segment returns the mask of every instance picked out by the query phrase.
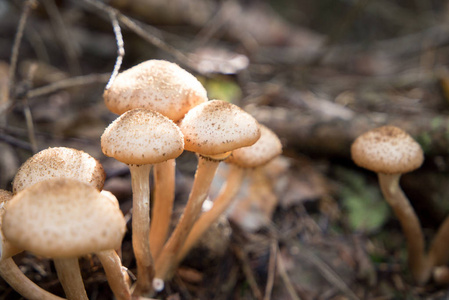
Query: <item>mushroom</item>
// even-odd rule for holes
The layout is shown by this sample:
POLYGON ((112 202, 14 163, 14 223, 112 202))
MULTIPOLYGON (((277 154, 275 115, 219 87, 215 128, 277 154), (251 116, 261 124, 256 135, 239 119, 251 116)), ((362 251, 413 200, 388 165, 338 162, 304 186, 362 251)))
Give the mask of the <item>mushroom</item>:
MULTIPOLYGON (((16 291, 26 299, 35 300, 43 300, 47 299, 52 300, 61 300, 63 299, 44 290, 37 285, 24 275, 12 258, 12 256, 20 252, 20 250, 9 243, 9 241, 5 239, 2 232, 0 232, 1 236, 0 253, 0 276, 16 291)), ((0 229, 2 226, 2 219, 4 211, 4 204, 11 199, 13 194, 11 192, 4 190, 0 190, 0 229)))
POLYGON ((353 161, 359 166, 377 173, 381 190, 386 200, 393 210, 400 222, 407 242, 408 256, 408 262, 413 278, 418 284, 422 284, 428 281, 431 272, 428 259, 425 253, 425 243, 423 234, 419 220, 410 203, 400 187, 399 180, 402 174, 412 171, 420 167, 424 159, 422 150, 419 144, 409 135, 399 128, 392 126, 384 126, 364 133, 355 140, 351 147, 351 153, 353 161))
POLYGON ((232 150, 254 144, 260 138, 260 130, 257 122, 254 118, 237 106, 227 102, 218 100, 212 100, 201 104, 191 109, 180 122, 179 126, 184 135, 185 149, 198 154, 198 164, 193 185, 184 212, 156 262, 155 269, 155 277, 153 281, 153 286, 156 291, 162 290, 164 286, 164 281, 171 277, 176 267, 176 257, 184 243, 194 223, 200 215, 202 205, 208 194, 210 185, 220 161, 226 158, 232 150))
MULTIPOLYGON (((163 60, 148 60, 133 67, 119 74, 109 88, 103 93, 104 101, 109 110, 117 114, 121 114, 131 109, 142 108, 156 111, 176 122, 182 118, 188 110, 201 103, 207 101, 207 93, 201 83, 191 74, 174 63, 163 60)), ((157 258, 166 240, 170 223, 174 199, 175 181, 175 159, 169 160, 153 165, 154 189, 152 200, 152 205, 150 235, 150 247, 153 258, 157 258)))
POLYGON ((226 182, 215 199, 212 208, 208 211, 204 212, 195 223, 187 238, 176 259, 179 264, 205 232, 229 207, 240 188, 246 174, 246 170, 251 169, 260 168, 282 153, 282 146, 280 141, 276 134, 264 125, 260 125, 261 136, 257 142, 251 146, 247 147, 243 147, 235 150, 232 153, 224 162, 228 163, 230 168, 228 172, 226 182))
POLYGON ((35 154, 22 164, 15 176, 12 185, 14 194, 36 183, 52 178, 70 178, 79 180, 86 183, 90 184, 99 190, 103 188, 106 175, 102 166, 97 160, 85 152, 71 148, 61 147, 56 147, 43 150, 35 154))
POLYGON ((178 157, 183 151, 184 145, 183 136, 179 128, 168 118, 156 112, 145 109, 136 109, 125 112, 107 127, 101 138, 101 145, 103 153, 128 165, 131 173, 133 196, 132 240, 137 266, 137 281, 134 293, 139 295, 148 293, 151 289, 151 282, 153 274, 153 262, 149 246, 150 213, 149 196, 149 176, 152 164, 163 162, 178 157))
POLYGON ((6 239, 15 246, 41 256, 53 258, 58 276, 68 299, 88 299, 83 284, 79 267, 78 257, 92 253, 107 251, 120 247, 126 228, 126 222, 122 213, 109 199, 92 186, 77 180, 64 178, 58 178, 39 182, 18 193, 7 203, 7 207, 3 217, 2 229, 6 239))
MULTIPOLYGON (((102 166, 96 159, 83 151, 71 148, 61 147, 56 147, 43 150, 30 157, 18 170, 13 181, 13 190, 16 193, 39 182, 54 178, 71 178, 89 184, 99 190, 103 187, 106 175, 102 166)), ((122 268, 121 263, 115 251, 110 251, 107 253, 99 253, 108 281, 112 281, 123 280, 123 278, 116 277, 114 270, 122 268), (105 262, 115 262, 116 265, 104 265, 105 262)), ((120 289, 119 294, 126 295, 127 286, 120 289)), ((81 277, 76 277, 79 286, 83 285, 81 277)), ((124 299, 127 297, 115 296, 119 299, 124 299)))

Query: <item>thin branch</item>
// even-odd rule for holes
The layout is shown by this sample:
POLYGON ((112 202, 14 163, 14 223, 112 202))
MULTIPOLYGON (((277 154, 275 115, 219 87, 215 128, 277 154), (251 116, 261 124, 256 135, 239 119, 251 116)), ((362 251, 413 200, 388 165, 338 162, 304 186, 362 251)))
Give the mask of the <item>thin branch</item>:
POLYGON ((269 300, 271 299, 271 295, 274 283, 275 276, 276 270, 276 260, 278 249, 278 247, 277 240, 273 240, 271 243, 270 251, 270 255, 268 267, 268 275, 267 282, 265 290, 265 294, 263 300, 269 300))
POLYGON ((278 248, 277 251, 276 259, 277 265, 277 270, 288 292, 290 296, 293 300, 301 300, 301 299, 297 294, 294 287, 289 278, 283 261, 280 252, 278 248))
POLYGON ((57 36, 61 43, 63 47, 63 52, 66 57, 72 75, 76 75, 81 74, 81 69, 78 60, 78 56, 77 51, 74 46, 70 38, 70 34, 58 9, 58 8, 53 0, 44 0, 43 3, 50 17, 51 22, 57 36))
POLYGON ((115 65, 113 71, 105 89, 109 89, 118 74, 125 54, 123 37, 122 35, 120 26, 117 17, 117 11, 112 9, 109 9, 109 14, 112 24, 117 44, 117 57, 115 65))
POLYGON ((170 54, 176 59, 183 64, 193 68, 193 64, 192 60, 183 53, 174 47, 168 44, 161 39, 149 33, 145 28, 151 28, 155 30, 154 28, 146 24, 144 24, 125 15, 120 12, 112 7, 105 4, 99 1, 93 0, 81 0, 84 2, 89 4, 93 6, 99 10, 107 14, 110 14, 110 11, 114 11, 119 22, 148 42, 153 45, 170 54))
POLYGON ((32 9, 37 6, 37 2, 34 0, 27 0, 24 4, 21 16, 19 22, 13 45, 12 49, 11 56, 9 71, 9 92, 6 98, 9 102, 10 96, 14 94, 15 76, 16 71, 17 67, 18 57, 20 47, 27 19, 32 9))
POLYGON ((234 247, 234 252, 242 264, 242 269, 244 274, 253 294, 256 299, 261 300, 263 297, 261 291, 260 291, 256 280, 252 270, 248 261, 248 259, 247 255, 244 250, 243 250, 238 247, 234 247))

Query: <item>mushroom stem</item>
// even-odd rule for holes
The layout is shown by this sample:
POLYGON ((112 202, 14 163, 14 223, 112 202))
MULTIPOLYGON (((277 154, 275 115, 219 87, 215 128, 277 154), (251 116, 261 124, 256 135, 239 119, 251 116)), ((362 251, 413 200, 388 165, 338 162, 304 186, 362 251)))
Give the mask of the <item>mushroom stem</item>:
POLYGON ((438 266, 446 264, 449 260, 449 242, 448 244, 449 236, 449 217, 447 217, 441 225, 436 234, 430 246, 429 251, 429 257, 430 263, 432 267, 438 266))
POLYGON ((55 295, 44 290, 33 282, 27 277, 26 277, 13 260, 12 258, 7 258, 0 262, 0 276, 17 292, 25 298, 31 300, 63 300, 64 298, 59 297, 55 295))
POLYGON ((429 280, 431 273, 431 269, 428 258, 425 253, 425 244, 424 237, 419 220, 415 213, 415 212, 408 199, 403 192, 399 185, 399 180, 402 174, 386 174, 378 173, 379 185, 386 200, 390 205, 401 224, 406 240, 408 252, 408 263, 414 280, 419 284, 423 284, 429 280))
POLYGON ((245 169, 231 164, 225 185, 221 188, 219 193, 215 199, 212 208, 208 211, 203 213, 195 223, 192 228, 181 250, 177 255, 176 259, 178 264, 182 261, 189 252, 197 243, 200 238, 207 230, 229 207, 240 188, 245 174, 245 169))
POLYGON ((54 258, 54 262, 58 277, 68 300, 88 300, 83 281, 79 265, 78 258, 74 257, 67 258, 54 258))
POLYGON ((174 159, 170 159, 170 160, 160 163, 154 165, 153 173, 155 190, 153 196, 153 202, 151 224, 149 239, 151 252, 154 260, 157 260, 167 238, 168 230, 169 230, 175 192, 175 168, 176 164, 174 159))
POLYGON ((155 278, 153 281, 153 286, 156 291, 161 291, 163 288, 163 281, 168 279, 174 273, 176 266, 176 257, 184 243, 194 223, 200 214, 203 202, 207 198, 210 186, 215 174, 220 161, 204 157, 199 154, 198 165, 190 195, 183 214, 181 217, 179 222, 171 236, 165 245, 159 257, 156 262, 155 269, 155 278))
POLYGON ((120 258, 115 250, 104 250, 96 253, 103 267, 110 287, 113 292, 116 299, 119 300, 130 300, 131 296, 129 286, 124 275, 120 258))
POLYGON ((153 260, 150 251, 149 242, 150 220, 150 207, 149 198, 150 192, 149 181, 149 177, 152 165, 135 165, 129 164, 131 175, 133 198, 132 225, 132 241, 137 267, 137 281, 134 293, 137 295, 148 293, 151 289, 151 284, 154 272, 153 260))

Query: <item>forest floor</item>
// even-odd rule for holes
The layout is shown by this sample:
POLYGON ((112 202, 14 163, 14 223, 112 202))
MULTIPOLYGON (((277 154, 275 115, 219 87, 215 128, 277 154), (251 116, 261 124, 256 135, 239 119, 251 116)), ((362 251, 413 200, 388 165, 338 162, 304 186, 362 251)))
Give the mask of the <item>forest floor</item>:
MULTIPOLYGON (((400 225, 381 195, 375 174, 355 166, 350 157, 350 145, 357 136, 370 129, 387 124, 399 126, 413 136, 424 149, 425 161, 420 169, 403 176, 401 184, 417 213, 429 244, 449 210, 449 1, 364 0, 352 1, 323 0, 319 1, 218 1, 198 0, 194 1, 114 0, 103 2, 92 0, 70 0, 8 1, 0 3, 0 187, 10 190, 13 177, 20 165, 36 151, 55 146, 73 147, 89 153, 102 163, 107 173, 105 188, 116 194, 125 215, 129 220, 132 194, 128 167, 104 156, 100 147, 100 137, 107 125, 117 117, 104 106, 102 94, 117 60, 117 43, 113 28, 121 30, 125 52, 121 71, 147 59, 165 59, 176 63, 198 77, 208 91, 209 98, 229 101, 240 106, 277 133, 283 143, 283 154, 246 181, 232 211, 209 231, 200 245, 186 258, 173 279, 156 299, 445 299, 449 297, 448 287, 431 282, 423 286, 414 284, 407 266, 406 246, 400 225)), ((28 277, 50 292, 63 296, 52 261, 24 252, 13 258, 28 277)), ((89 299, 112 299, 103 271, 95 256, 80 259, 89 299)), ((185 152, 177 161, 176 194, 176 213, 180 214, 189 192, 196 165, 195 155, 185 152)), ((122 246, 123 264, 134 274, 135 268, 129 229, 122 246)), ((0 299, 21 299, 4 281, 0 281, 0 299)), ((221 166, 211 191, 212 199, 224 180, 227 166, 221 166)))

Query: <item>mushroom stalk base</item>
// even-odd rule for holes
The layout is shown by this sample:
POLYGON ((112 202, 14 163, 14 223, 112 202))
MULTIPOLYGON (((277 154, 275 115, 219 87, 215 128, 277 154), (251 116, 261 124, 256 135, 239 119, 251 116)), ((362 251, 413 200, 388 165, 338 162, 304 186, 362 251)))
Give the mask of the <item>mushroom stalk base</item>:
POLYGON ((150 222, 150 197, 149 177, 151 169, 151 165, 129 165, 131 176, 133 196, 132 223, 132 241, 137 267, 137 280, 136 287, 134 290, 133 295, 139 296, 151 292, 154 269, 152 256, 150 250, 149 242, 150 222))
MULTIPOLYGON (((179 222, 156 262, 155 271, 155 278, 157 282, 171 278, 176 268, 176 257, 184 243, 193 225, 200 215, 203 202, 207 198, 210 186, 215 175, 219 162, 219 161, 208 158, 204 158, 200 155, 192 189, 186 206, 183 214, 181 217, 179 222)), ((160 284, 157 289, 161 290, 160 284)))
POLYGON ((41 288, 24 275, 13 260, 12 258, 7 258, 0 262, 0 276, 17 292, 25 298, 31 300, 62 300, 64 299, 48 292, 41 288))
POLYGON ((428 258, 425 253, 425 242, 421 227, 420 222, 414 211, 408 199, 403 192, 399 185, 399 180, 402 174, 384 174, 378 173, 379 185, 386 200, 393 210, 400 222, 407 242, 408 258, 408 263, 414 280, 419 284, 424 284, 429 280, 431 273, 431 269, 428 258))
POLYGON ((160 163, 154 165, 153 173, 154 179, 154 193, 151 223, 150 234, 149 239, 151 252, 155 261, 158 257, 166 241, 172 214, 175 191, 175 168, 176 164, 174 159, 170 159, 170 160, 160 163))
POLYGON ((230 165, 225 185, 221 188, 219 193, 214 201, 212 208, 208 211, 204 212, 195 223, 186 240, 181 250, 178 254, 176 259, 178 264, 182 261, 189 252, 197 243, 202 236, 219 217, 228 209, 241 186, 245 173, 244 169, 234 165, 230 165))
POLYGON ((78 258, 74 257, 75 258, 54 258, 54 262, 58 277, 68 300, 88 300, 83 281, 79 265, 78 258))
POLYGON ((130 300, 131 296, 129 286, 122 268, 121 260, 117 253, 113 250, 104 250, 96 253, 103 267, 110 287, 113 292, 116 299, 119 300, 130 300))

